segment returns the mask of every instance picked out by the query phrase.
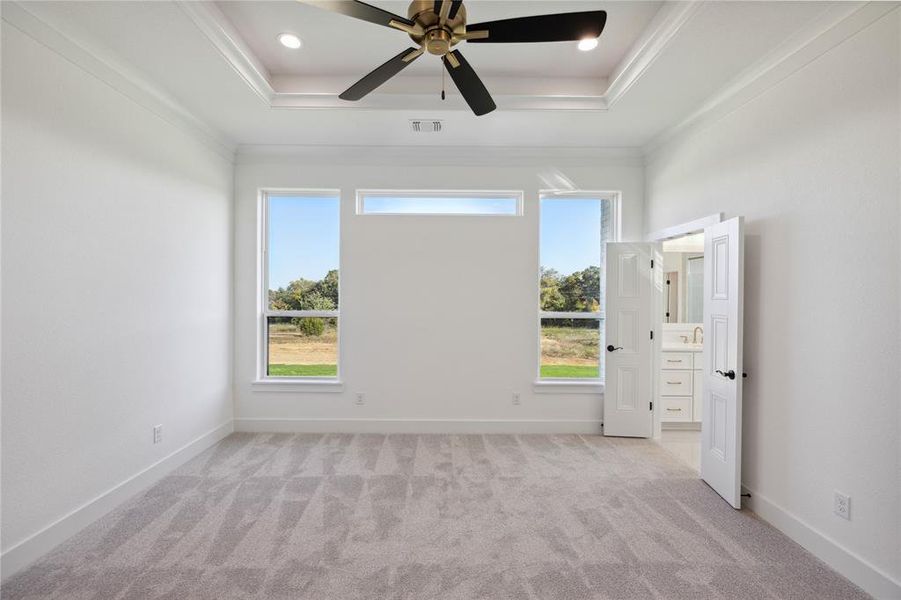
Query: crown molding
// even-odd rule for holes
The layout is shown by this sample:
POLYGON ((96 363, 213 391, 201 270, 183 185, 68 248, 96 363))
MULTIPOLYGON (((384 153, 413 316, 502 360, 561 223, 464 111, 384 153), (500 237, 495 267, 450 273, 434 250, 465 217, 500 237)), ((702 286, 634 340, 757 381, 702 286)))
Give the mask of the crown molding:
MULTIPOLYGON (((294 89, 288 78, 271 76, 222 11, 212 3, 187 0, 178 0, 179 6, 256 95, 273 109, 329 109, 374 110, 423 109, 434 108, 434 94, 409 91, 400 94, 395 91, 371 95, 353 104, 340 100, 332 82, 318 82, 322 89, 294 89)), ((646 31, 617 68, 605 89, 593 93, 584 91, 585 85, 570 85, 568 90, 544 90, 538 93, 520 93, 515 82, 499 81, 501 89, 510 88, 512 92, 492 94, 499 109, 507 111, 605 111, 636 83, 703 3, 697 0, 664 4, 646 31)), ((469 110, 458 93, 450 93, 444 109, 464 111, 469 110)), ((600 80, 587 87, 608 82, 600 80)))
MULTIPOLYGON (((436 93, 397 94, 387 93, 372 94, 361 100, 353 103, 341 100, 334 93, 276 93, 269 104, 272 109, 323 109, 353 111, 427 110, 436 110, 436 93)), ((566 95, 529 95, 495 94, 491 95, 500 111, 606 111, 607 107, 603 98, 598 96, 566 95)), ((445 111, 470 111, 460 94, 448 89, 446 100, 441 103, 440 110, 445 111)))
POLYGON ((233 161, 236 145, 191 112, 173 98, 132 69, 119 62, 106 50, 91 46, 55 24, 49 22, 31 10, 32 4, 9 0, 2 5, 2 20, 139 105, 180 130, 190 135, 229 161, 233 161))
POLYGON ((597 147, 574 148, 566 147, 548 147, 422 146, 314 146, 292 145, 240 145, 237 150, 235 160, 237 165, 301 163, 305 165, 320 165, 395 166, 399 164, 410 166, 464 166, 517 167, 530 166, 543 167, 562 166, 575 167, 579 166, 594 167, 603 164, 641 167, 644 163, 641 148, 597 147))
POLYGON ((213 2, 203 2, 184 0, 178 0, 177 4, 207 38, 225 60, 257 95, 265 102, 271 104, 276 95, 271 83, 271 75, 245 42, 229 20, 213 2))
POLYGON ((633 46, 614 71, 610 79, 610 83, 604 95, 608 107, 611 107, 623 97, 634 84, 638 82, 648 69, 657 59, 685 25, 697 14, 704 2, 697 0, 685 2, 672 2, 664 4, 643 34, 633 46))
POLYGON ((642 148, 648 163, 653 162, 655 155, 672 141, 693 135, 745 105, 835 47, 899 7, 897 2, 835 2, 819 17, 800 30, 756 63, 747 68, 685 119, 661 133, 642 148))

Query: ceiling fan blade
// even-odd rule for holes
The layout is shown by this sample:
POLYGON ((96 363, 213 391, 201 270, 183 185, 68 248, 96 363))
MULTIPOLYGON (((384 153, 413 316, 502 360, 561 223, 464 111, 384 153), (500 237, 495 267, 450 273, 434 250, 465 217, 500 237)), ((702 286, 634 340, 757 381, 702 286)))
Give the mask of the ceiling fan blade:
POLYGON ((454 50, 442 58, 445 67, 463 97, 469 106, 478 117, 495 110, 496 105, 488 91, 478 76, 463 56, 458 50, 454 50))
POLYGON ((459 10, 462 5, 462 0, 434 0, 434 12, 440 15, 441 13, 442 5, 446 2, 450 3, 449 12, 447 16, 447 20, 453 20, 456 16, 459 10))
POLYGON ((601 10, 514 18, 467 25, 466 30, 467 34, 479 31, 488 31, 487 37, 476 37, 468 39, 468 43, 503 43, 571 41, 598 37, 603 30, 606 20, 606 11, 601 10))
POLYGON ((423 48, 408 48, 375 69, 338 96, 343 100, 355 101, 359 100, 386 82, 423 54, 423 48))
POLYGON ((401 30, 413 29, 416 24, 408 19, 357 0, 298 0, 304 3, 333 12, 372 23, 401 30))

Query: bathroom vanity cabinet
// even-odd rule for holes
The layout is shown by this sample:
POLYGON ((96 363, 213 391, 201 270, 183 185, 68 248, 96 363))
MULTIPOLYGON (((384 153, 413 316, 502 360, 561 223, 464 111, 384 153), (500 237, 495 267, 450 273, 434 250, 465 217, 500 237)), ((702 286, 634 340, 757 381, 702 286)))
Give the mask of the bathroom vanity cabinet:
POLYGON ((658 400, 662 409, 662 423, 700 423, 702 406, 702 365, 703 355, 701 349, 683 349, 664 349, 661 355, 659 378, 659 395, 658 400))

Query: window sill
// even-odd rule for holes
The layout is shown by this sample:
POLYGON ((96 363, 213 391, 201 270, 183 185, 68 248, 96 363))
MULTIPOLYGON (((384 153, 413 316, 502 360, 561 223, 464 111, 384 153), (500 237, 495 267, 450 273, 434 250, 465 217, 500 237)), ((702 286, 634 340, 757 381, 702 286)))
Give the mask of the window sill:
POLYGON ((251 390, 258 392, 314 393, 341 393, 344 389, 344 383, 335 379, 318 379, 312 378, 302 379, 280 378, 278 379, 260 379, 256 380, 251 383, 251 390))
POLYGON ((605 389, 604 382, 599 380, 575 381, 570 380, 538 379, 533 384, 533 391, 537 394, 603 394, 605 389))

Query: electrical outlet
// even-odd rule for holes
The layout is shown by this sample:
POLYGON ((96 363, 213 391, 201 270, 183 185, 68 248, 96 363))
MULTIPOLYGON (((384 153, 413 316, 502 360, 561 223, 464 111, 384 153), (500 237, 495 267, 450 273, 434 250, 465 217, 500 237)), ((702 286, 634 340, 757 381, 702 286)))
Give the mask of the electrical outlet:
POLYGON ((355 404, 358 405, 363 405, 365 402, 365 398, 363 393, 357 393, 356 396, 355 404))
POLYGON ((833 510, 834 514, 846 520, 850 520, 850 505, 851 497, 836 490, 834 493, 834 506, 833 510))
POLYGON ((158 444, 162 442, 162 425, 157 425, 153 427, 153 443, 158 444))
POLYGON ((512 404, 515 405, 520 405, 521 403, 520 393, 518 392, 513 392, 512 397, 512 404))

